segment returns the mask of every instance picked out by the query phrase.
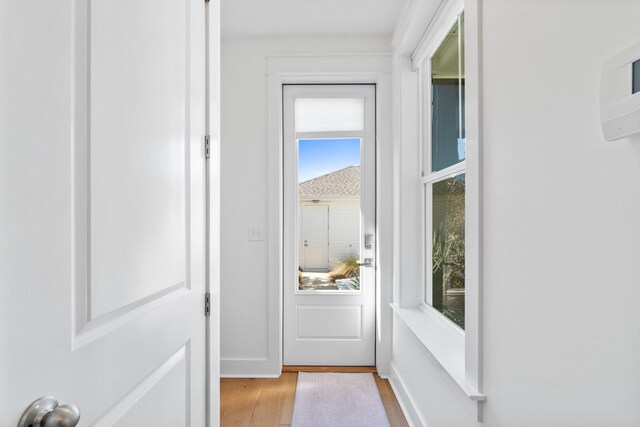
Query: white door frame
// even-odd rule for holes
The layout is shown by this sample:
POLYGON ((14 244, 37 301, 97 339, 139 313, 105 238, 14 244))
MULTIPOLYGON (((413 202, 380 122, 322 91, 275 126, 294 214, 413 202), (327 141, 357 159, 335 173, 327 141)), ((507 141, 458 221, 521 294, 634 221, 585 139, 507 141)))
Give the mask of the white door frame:
POLYGON ((209 314, 206 318, 206 413, 207 427, 218 426, 220 421, 220 246, 220 164, 221 94, 221 67, 220 63, 221 51, 221 0, 210 0, 205 3, 206 39, 206 103, 206 132, 209 137, 209 155, 206 159, 205 169, 207 190, 206 199, 206 291, 209 295, 209 314))
POLYGON ((375 108, 376 84, 332 84, 310 85, 295 84, 283 86, 283 174, 284 221, 283 238, 283 314, 284 318, 283 361, 288 365, 375 366, 376 293, 375 254, 377 247, 374 237, 371 248, 364 247, 364 235, 376 233, 375 209, 376 205, 375 176, 376 156, 375 108), (298 222, 300 212, 298 174, 298 138, 307 137, 316 138, 338 137, 343 138, 357 138, 361 141, 359 153, 361 182, 360 189, 360 220, 358 226, 358 252, 360 259, 373 258, 373 266, 360 268, 361 288, 356 291, 326 290, 319 292, 298 290, 297 274, 300 228, 298 222), (295 101, 304 98, 348 98, 361 99, 364 104, 363 117, 365 127, 361 130, 333 132, 299 133, 294 129, 295 101), (321 326, 339 318, 343 319, 339 325, 321 326), (299 336, 305 328, 310 335, 305 337, 299 336))
POLYGON ((264 359, 237 362, 237 369, 251 370, 253 377, 279 377, 282 371, 283 351, 283 212, 282 105, 282 88, 284 84, 376 84, 376 221, 378 225, 376 262, 376 365, 379 375, 385 379, 390 373, 392 314, 389 305, 392 301, 393 291, 393 172, 390 160, 392 156, 391 101, 391 56, 387 54, 355 54, 350 55, 289 55, 268 57, 268 116, 269 120, 268 177, 269 199, 268 264, 269 307, 268 324, 268 353, 264 359))

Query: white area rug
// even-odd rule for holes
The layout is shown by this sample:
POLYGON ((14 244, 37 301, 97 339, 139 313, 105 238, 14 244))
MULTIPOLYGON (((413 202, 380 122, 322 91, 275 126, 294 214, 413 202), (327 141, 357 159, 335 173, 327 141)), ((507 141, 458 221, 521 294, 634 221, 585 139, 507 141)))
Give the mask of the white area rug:
POLYGON ((299 372, 292 421, 292 427, 390 427, 390 425, 372 373, 311 373, 299 372))

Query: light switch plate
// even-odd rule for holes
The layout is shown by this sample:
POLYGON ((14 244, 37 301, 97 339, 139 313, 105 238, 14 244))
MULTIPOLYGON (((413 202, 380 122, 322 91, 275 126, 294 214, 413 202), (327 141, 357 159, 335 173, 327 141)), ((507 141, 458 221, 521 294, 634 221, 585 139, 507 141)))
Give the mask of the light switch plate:
POLYGON ((249 227, 248 230, 248 240, 251 241, 262 241, 264 240, 263 235, 263 231, 262 227, 249 227))

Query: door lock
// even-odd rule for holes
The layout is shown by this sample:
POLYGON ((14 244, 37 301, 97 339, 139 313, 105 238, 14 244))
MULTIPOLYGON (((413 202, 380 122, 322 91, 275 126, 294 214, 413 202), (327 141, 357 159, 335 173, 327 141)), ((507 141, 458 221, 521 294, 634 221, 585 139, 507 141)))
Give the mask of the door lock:
POLYGON ((365 257, 364 262, 358 262, 357 264, 362 267, 373 267, 373 258, 366 258, 365 257))
POLYGON ((365 234, 364 237, 364 248, 367 249, 372 249, 373 245, 372 244, 373 238, 373 234, 365 234))

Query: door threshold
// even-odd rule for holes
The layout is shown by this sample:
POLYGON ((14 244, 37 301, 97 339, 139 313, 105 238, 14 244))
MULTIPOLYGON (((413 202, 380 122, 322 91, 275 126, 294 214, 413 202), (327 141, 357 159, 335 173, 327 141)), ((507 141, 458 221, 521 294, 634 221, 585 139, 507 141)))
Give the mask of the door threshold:
POLYGON ((376 373, 377 371, 376 366, 311 366, 289 365, 284 365, 282 371, 285 372, 324 372, 347 373, 376 373))

